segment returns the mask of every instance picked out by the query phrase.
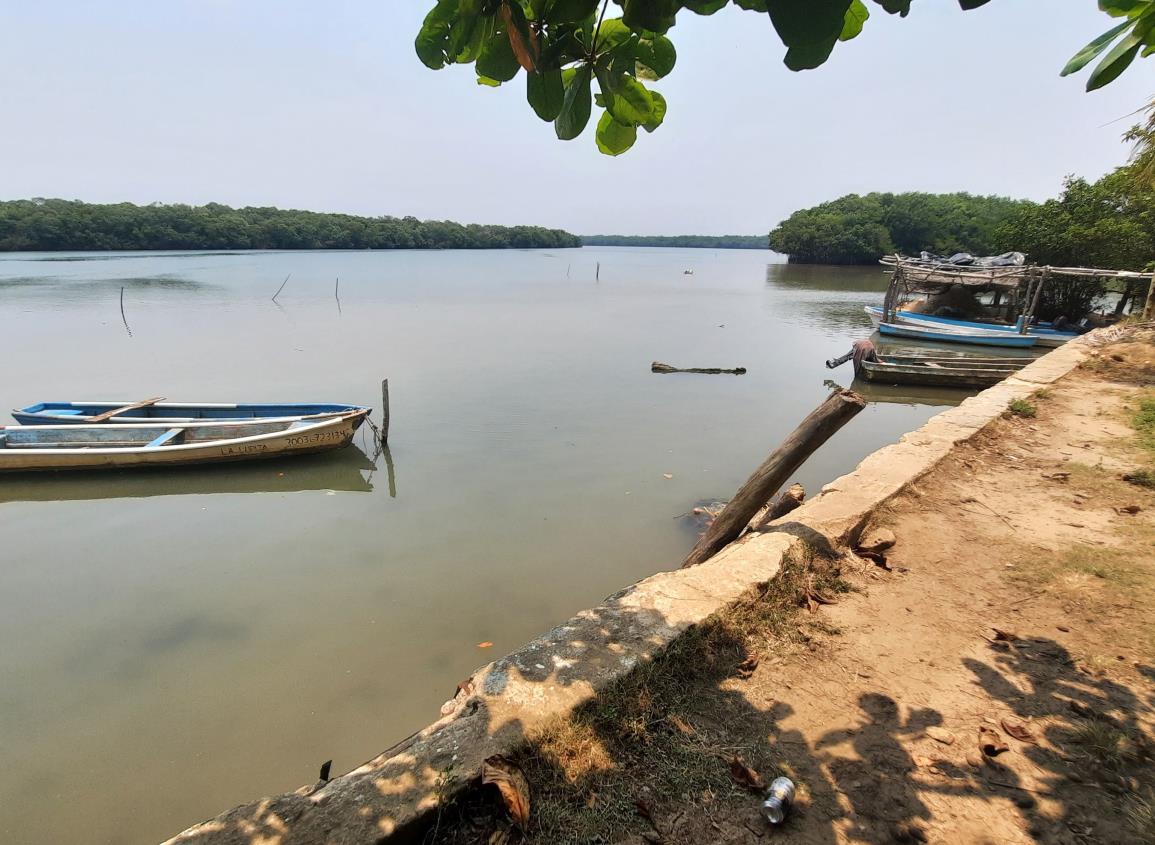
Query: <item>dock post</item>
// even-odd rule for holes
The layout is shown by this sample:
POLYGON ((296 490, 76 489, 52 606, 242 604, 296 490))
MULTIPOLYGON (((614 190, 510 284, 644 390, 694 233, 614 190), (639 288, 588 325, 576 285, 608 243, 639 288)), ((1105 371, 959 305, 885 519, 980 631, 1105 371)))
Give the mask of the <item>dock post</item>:
POLYGON ((388 379, 382 380, 382 423, 380 436, 382 445, 387 445, 390 420, 389 387, 388 379))

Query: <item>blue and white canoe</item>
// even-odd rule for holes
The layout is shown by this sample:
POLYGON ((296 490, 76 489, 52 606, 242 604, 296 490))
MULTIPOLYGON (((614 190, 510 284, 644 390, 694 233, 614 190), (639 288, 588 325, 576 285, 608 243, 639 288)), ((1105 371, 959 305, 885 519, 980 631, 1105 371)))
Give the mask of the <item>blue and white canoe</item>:
POLYGON ((968 330, 904 323, 889 323, 883 322, 878 325, 878 330, 881 335, 917 340, 975 345, 1024 348, 1033 347, 1037 341, 1037 336, 1020 334, 1012 332, 995 332, 975 330, 968 330))
MULTIPOLYGON (((933 328, 938 327, 1005 333, 1017 333, 1015 327, 930 315, 900 309, 895 316, 896 322, 913 325, 921 325, 933 328)), ((1079 336, 1077 332, 1068 332, 1060 331, 1044 325, 1033 325, 1028 328, 1028 334, 1037 337, 1035 346, 1050 347, 1057 347, 1079 336)), ((867 305, 864 309, 876 326, 880 324, 884 315, 884 308, 867 305)))
POLYGON ((180 422, 203 421, 301 420, 318 420, 367 409, 356 405, 312 403, 289 403, 285 404, 261 403, 235 404, 166 402, 162 396, 137 402, 111 401, 70 402, 42 402, 12 411, 13 419, 24 425, 87 425, 108 422, 180 422))
POLYGON ((240 461, 297 455, 342 448, 351 444, 354 434, 369 413, 368 409, 317 419, 273 419, 145 422, 79 425, 0 426, 0 472, 129 469, 240 461))

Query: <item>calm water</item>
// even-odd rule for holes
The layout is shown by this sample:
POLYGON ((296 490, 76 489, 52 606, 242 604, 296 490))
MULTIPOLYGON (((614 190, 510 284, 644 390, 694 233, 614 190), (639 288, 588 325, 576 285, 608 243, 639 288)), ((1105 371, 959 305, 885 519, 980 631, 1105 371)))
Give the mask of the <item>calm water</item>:
MULTIPOLYGON (((788 267, 767 252, 603 248, 549 252, 416 252, 0 256, 0 329, 7 351, 0 401, 6 408, 45 399, 310 400, 379 404, 380 379, 391 379, 393 475, 358 449, 288 462, 138 475, 0 478, 0 840, 17 843, 134 843, 155 841, 234 804, 311 782, 325 759, 341 773, 437 717, 439 706, 469 672, 636 579, 678 564, 694 539, 675 518, 703 498, 726 497, 827 391, 825 361, 871 331, 861 305, 880 302, 886 278, 875 269, 788 267), (651 375, 653 359, 683 366, 747 366, 747 376, 651 375), (128 335, 117 304, 123 286, 128 335), (269 298, 291 272, 277 305, 269 298)), ((872 391, 873 403, 804 468, 799 478, 811 491, 931 416, 946 394, 872 391)))

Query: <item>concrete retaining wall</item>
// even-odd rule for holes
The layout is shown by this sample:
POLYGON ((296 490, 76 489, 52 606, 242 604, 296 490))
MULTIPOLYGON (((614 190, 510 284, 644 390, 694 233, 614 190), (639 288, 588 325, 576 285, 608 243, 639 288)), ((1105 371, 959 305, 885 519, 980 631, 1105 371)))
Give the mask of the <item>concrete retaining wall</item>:
POLYGON ((876 507, 934 468, 959 443, 968 439, 1005 411, 1010 400, 1026 397, 1067 374, 1088 355, 1092 343, 1087 336, 1058 348, 999 384, 932 418, 926 425, 867 457, 854 471, 826 485, 816 497, 766 531, 746 536, 706 563, 692 569, 658 573, 614 595, 515 652, 481 668, 443 711, 442 719, 345 775, 290 793, 240 806, 168 840, 169 845, 346 845, 405 839, 455 784, 464 785, 490 755, 512 751, 537 724, 569 712, 645 660, 651 659, 689 628, 736 600, 749 588, 775 578, 786 555, 804 542, 841 546, 855 541, 876 507), (457 775, 447 788, 444 773, 457 775))

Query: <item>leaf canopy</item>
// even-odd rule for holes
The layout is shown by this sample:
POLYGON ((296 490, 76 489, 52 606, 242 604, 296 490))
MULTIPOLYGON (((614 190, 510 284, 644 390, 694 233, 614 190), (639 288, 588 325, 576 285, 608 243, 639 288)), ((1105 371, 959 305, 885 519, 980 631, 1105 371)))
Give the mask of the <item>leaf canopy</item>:
MULTIPOLYGON (((908 16, 913 0, 437 0, 424 19, 414 44, 421 63, 434 70, 453 64, 474 64, 479 84, 494 87, 513 80, 521 71, 527 73, 527 101, 539 118, 554 122, 557 136, 565 141, 578 137, 589 124, 595 101, 591 85, 596 77, 599 91, 595 102, 604 112, 597 121, 596 143, 602 152, 616 156, 633 146, 638 126, 653 132, 665 118, 667 101, 645 85, 666 78, 675 68, 678 53, 669 34, 682 12, 709 16, 727 7, 766 16, 784 46, 783 63, 793 71, 813 69, 827 62, 837 44, 858 38, 868 23, 872 4, 890 15, 908 16)), ((1098 0, 1105 14, 1123 20, 1078 52, 1061 71, 1063 76, 1074 73, 1103 56, 1088 78, 1088 91, 1111 83, 1138 58, 1155 53, 1155 0, 1098 0)), ((957 0, 962 10, 978 9, 990 0, 957 0)))

